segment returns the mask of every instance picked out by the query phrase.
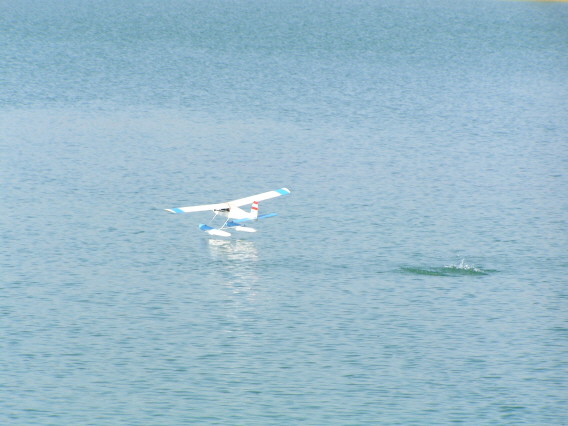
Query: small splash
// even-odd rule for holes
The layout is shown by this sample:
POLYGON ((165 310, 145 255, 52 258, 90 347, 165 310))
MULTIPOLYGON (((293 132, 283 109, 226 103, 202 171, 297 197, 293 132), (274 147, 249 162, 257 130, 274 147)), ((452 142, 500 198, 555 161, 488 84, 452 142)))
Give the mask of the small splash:
POLYGON ((478 268, 473 265, 469 265, 465 263, 465 259, 462 259, 459 265, 447 265, 443 267, 449 270, 461 271, 471 273, 484 274, 486 273, 482 269, 478 268))
POLYGON ((449 276, 472 275, 474 276, 487 275, 488 271, 466 263, 464 258, 460 263, 456 265, 455 264, 447 265, 440 267, 401 267, 401 271, 417 275, 440 276, 449 276))

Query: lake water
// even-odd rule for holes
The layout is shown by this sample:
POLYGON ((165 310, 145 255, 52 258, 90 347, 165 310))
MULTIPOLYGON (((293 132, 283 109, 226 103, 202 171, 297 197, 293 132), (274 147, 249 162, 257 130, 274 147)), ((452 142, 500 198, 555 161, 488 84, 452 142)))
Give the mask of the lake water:
POLYGON ((560 425, 568 423, 568 232, 568 58, 568 4, 503 1, 334 0, 284 1, 18 0, 0 3, 0 230, 3 248, 0 258, 0 423, 7 425, 152 425, 219 424, 251 425, 468 424, 560 425), (197 228, 210 214, 170 215, 162 209, 230 200, 282 187, 290 187, 291 195, 260 203, 261 213, 277 212, 279 217, 257 223, 259 232, 222 239, 209 237, 197 228))

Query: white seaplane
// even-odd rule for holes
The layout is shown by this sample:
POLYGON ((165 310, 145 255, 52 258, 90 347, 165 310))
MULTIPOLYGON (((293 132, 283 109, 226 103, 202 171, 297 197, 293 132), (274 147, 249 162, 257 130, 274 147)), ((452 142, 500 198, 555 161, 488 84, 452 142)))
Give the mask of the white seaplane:
POLYGON ((289 194, 291 190, 284 188, 275 190, 231 201, 222 203, 166 209, 165 210, 172 213, 185 213, 205 211, 213 211, 214 215, 209 224, 199 224, 199 228, 203 231, 211 235, 227 237, 232 235, 224 229, 233 229, 237 231, 248 232, 257 232, 252 228, 248 227, 243 223, 276 216, 276 213, 258 214, 258 208, 259 202, 280 196, 289 194), (220 215, 227 218, 221 227, 215 228, 209 225, 220 215), (252 204, 250 213, 240 208, 240 207, 248 204, 252 204))

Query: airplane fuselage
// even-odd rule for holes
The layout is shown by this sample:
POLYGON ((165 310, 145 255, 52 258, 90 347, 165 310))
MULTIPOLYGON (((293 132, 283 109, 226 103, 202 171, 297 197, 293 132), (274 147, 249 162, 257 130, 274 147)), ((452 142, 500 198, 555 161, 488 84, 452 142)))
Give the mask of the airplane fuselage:
POLYGON ((251 213, 244 210, 236 206, 231 206, 230 208, 224 209, 215 210, 215 212, 222 216, 226 217, 230 219, 239 219, 252 218, 253 215, 251 213))

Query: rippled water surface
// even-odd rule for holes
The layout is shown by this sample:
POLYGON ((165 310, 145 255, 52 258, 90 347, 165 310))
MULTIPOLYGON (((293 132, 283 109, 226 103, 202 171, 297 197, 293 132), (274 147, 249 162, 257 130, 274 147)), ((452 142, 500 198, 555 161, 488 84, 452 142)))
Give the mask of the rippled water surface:
POLYGON ((477 1, 191 1, 16 1, 0 3, 0 198, 0 231, 3 243, 0 259, 0 423, 12 425, 345 424, 565 424, 568 417, 567 228, 568 5, 560 3, 477 1), (291 188, 291 195, 260 203, 261 212, 277 212, 280 216, 258 223, 256 234, 240 234, 228 239, 210 238, 197 228, 209 214, 170 215, 165 208, 225 201, 281 187, 291 188))

